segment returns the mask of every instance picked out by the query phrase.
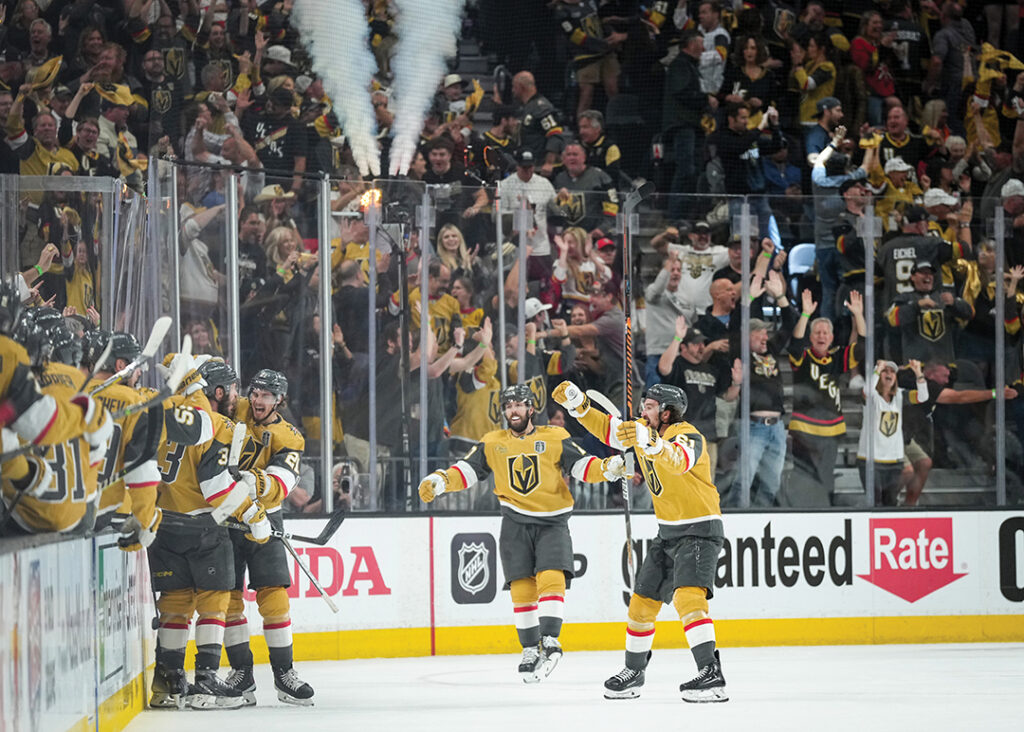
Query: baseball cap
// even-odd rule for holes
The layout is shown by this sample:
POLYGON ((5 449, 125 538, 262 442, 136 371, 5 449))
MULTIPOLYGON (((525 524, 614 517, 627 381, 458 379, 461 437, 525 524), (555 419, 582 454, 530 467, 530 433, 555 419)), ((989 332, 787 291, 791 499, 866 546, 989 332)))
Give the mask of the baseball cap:
POLYGON ((866 181, 859 179, 850 179, 845 181, 840 185, 838 190, 840 195, 845 194, 846 191, 855 186, 864 186, 866 181))
POLYGON ((1010 178, 1003 186, 1001 190, 1001 197, 1004 199, 1014 196, 1024 196, 1024 183, 1018 179, 1010 178))
POLYGON ((924 193, 923 203, 926 208, 933 206, 942 205, 955 206, 959 204, 957 199, 940 188, 931 188, 924 193))
POLYGON ((608 237, 603 237, 596 242, 596 247, 599 249, 610 247, 615 247, 616 245, 615 241, 608 237))
POLYGON ((459 74, 453 73, 447 75, 444 77, 442 87, 448 87, 454 85, 464 86, 466 82, 462 78, 459 74))
POLYGON ((535 165, 535 158, 533 152, 528 149, 519 149, 515 154, 516 163, 521 167, 531 167, 535 165))
POLYGON ((299 75, 295 80, 295 89, 298 94, 304 94, 309 87, 313 82, 313 78, 307 75, 299 75))
POLYGON ((707 337, 699 330, 695 328, 690 328, 682 340, 682 344, 692 344, 707 343, 707 337))
POLYGON ((936 269, 931 261, 924 259, 918 259, 914 264, 911 271, 913 273, 927 269, 934 274, 936 269))
POLYGON ((912 170, 912 167, 901 156, 896 156, 885 163, 884 172, 887 174, 894 172, 908 172, 912 170))
POLYGON ((882 369, 890 369, 895 372, 898 372, 898 365, 894 361, 888 360, 887 361, 883 361, 882 365, 882 369))
POLYGON ((701 220, 694 224, 692 229, 693 233, 707 234, 711 234, 711 227, 707 221, 701 220))
POLYGON ((282 45, 272 45, 264 51, 264 61, 274 61, 279 62, 288 66, 293 66, 291 52, 288 48, 282 45))
POLYGON ((819 100, 816 105, 816 115, 821 116, 824 112, 841 106, 841 102, 838 98, 831 96, 819 100))
POLYGON ((544 304, 537 298, 530 297, 526 299, 524 307, 524 314, 526 319, 529 320, 533 318, 542 311, 550 310, 552 306, 551 304, 544 304))
POLYGON ((904 212, 904 223, 911 224, 928 220, 929 217, 925 207, 915 205, 907 208, 904 212))

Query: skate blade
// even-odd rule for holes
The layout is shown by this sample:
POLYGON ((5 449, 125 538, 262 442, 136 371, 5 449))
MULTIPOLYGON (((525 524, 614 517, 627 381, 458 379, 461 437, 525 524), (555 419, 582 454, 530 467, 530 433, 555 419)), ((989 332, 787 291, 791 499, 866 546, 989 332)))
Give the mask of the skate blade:
POLYGON ((541 682, 540 668, 534 671, 521 671, 519 672, 523 682, 529 684, 541 682))
POLYGON ((209 710, 219 710, 236 709, 245 705, 245 700, 243 696, 233 697, 224 697, 212 695, 196 694, 189 697, 188 705, 191 709, 204 711, 209 710))
POLYGON ((149 708, 156 710, 171 709, 182 709, 183 705, 176 696, 170 695, 161 692, 159 693, 153 693, 149 703, 149 708))
POLYGON ((256 706, 257 703, 255 695, 254 690, 247 690, 242 693, 242 697, 244 701, 244 706, 256 706))
MULTIPOLYGON (((296 706, 313 706, 314 702, 312 697, 305 699, 300 699, 292 696, 278 689, 277 694, 279 701, 296 706)), ((252 703, 255 704, 255 699, 252 703)))
POLYGON ((724 687, 714 687, 709 689, 681 691, 681 695, 683 700, 690 703, 711 703, 726 702, 729 700, 724 687))
POLYGON ((632 699, 640 697, 640 688, 631 688, 620 691, 614 691, 605 689, 603 698, 612 700, 627 699, 632 699))
POLYGON ((545 678, 551 674, 557 665, 563 653, 556 653, 546 658, 542 665, 541 669, 542 677, 545 678))

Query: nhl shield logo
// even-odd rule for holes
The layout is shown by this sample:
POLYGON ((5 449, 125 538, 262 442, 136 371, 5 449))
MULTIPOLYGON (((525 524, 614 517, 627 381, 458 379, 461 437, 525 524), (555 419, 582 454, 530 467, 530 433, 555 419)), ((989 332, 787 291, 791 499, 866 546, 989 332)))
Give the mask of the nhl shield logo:
POLYGON ((489 552, 483 543, 473 543, 469 544, 463 543, 458 552, 459 563, 457 577, 460 587, 471 595, 476 595, 486 587, 490 575, 487 561, 489 552))
POLYGON ((495 537, 489 532, 455 534, 450 544, 451 590, 452 599, 458 604, 488 604, 495 599, 498 585, 497 548, 495 537))

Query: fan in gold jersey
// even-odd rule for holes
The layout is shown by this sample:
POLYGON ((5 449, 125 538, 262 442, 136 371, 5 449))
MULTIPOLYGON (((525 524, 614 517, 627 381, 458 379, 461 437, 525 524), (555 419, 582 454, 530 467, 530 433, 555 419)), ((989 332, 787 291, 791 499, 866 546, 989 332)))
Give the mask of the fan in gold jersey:
POLYGON ((684 418, 688 403, 685 392, 678 387, 660 383, 649 388, 641 401, 641 417, 626 422, 591 407, 589 398, 573 383, 565 380, 552 391, 552 397, 589 431, 612 448, 634 451, 651 496, 659 528, 636 578, 628 610, 625 668, 605 681, 605 699, 638 698, 651 653, 656 619, 663 603, 671 603, 678 613, 699 672, 695 678, 679 686, 683 700, 693 702, 720 702, 728 699, 715 640, 714 625, 708 613, 708 600, 712 597, 718 556, 724 541, 718 491, 714 484, 704 436, 684 418))
POLYGON ((448 469, 435 471, 423 478, 418 490, 423 501, 430 503, 440 494, 464 490, 494 474, 494 491, 501 506, 500 554, 504 576, 510 588, 519 639, 524 650, 518 670, 525 683, 533 683, 550 674, 563 653, 558 640, 563 620, 566 579, 573 574, 573 554, 568 522, 574 503, 562 473, 590 483, 619 480, 626 474, 621 456, 602 459, 587 455, 560 426, 534 426, 535 401, 533 393, 525 383, 503 389, 500 401, 509 429, 489 431, 465 456, 448 469))

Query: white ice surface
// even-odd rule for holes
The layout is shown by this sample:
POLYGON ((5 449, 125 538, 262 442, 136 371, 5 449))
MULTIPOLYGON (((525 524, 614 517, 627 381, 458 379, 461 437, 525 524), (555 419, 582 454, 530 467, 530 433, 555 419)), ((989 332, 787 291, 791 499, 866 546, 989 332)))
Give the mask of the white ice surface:
POLYGON ((603 700, 602 681, 622 667, 623 652, 567 652, 551 676, 540 684, 524 685, 517 675, 518 656, 505 655, 355 660, 296 664, 300 676, 316 688, 314 708, 293 707, 277 701, 269 666, 256 666, 258 706, 232 711, 146 711, 134 719, 127 732, 265 732, 293 730, 395 730, 401 732, 420 730, 505 730, 552 729, 625 732, 636 729, 708 732, 787 730, 911 732, 1024 730, 1024 644, 930 645, 742 648, 721 650, 730 701, 722 704, 689 704, 680 700, 677 686, 695 673, 691 654, 686 650, 654 651, 645 686, 638 700, 603 700))

